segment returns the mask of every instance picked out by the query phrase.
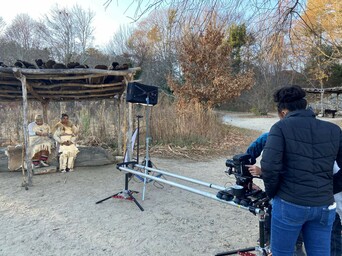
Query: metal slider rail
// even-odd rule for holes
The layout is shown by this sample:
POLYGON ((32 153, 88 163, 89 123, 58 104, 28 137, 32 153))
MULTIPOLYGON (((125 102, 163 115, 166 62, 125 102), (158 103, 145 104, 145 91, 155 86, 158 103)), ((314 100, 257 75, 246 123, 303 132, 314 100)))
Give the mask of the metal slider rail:
MULTIPOLYGON (((118 166, 118 169, 127 172, 137 175, 163 183, 197 194, 207 197, 220 202, 234 206, 241 209, 247 210, 256 214, 264 214, 264 211, 261 209, 253 207, 247 207, 234 203, 234 201, 228 201, 220 199, 214 194, 184 185, 171 181, 167 180, 143 173, 127 167, 122 166, 118 166)), ((143 168, 160 173, 187 181, 213 188, 221 190, 225 190, 230 189, 216 185, 198 180, 175 174, 147 167, 140 165, 135 165, 136 167, 143 168)))
POLYGON ((227 188, 199 180, 187 177, 172 173, 166 171, 153 168, 144 166, 139 164, 137 164, 134 166, 142 169, 146 169, 146 170, 155 172, 168 176, 181 179, 186 181, 209 187, 209 188, 213 188, 219 190, 224 190, 227 188))

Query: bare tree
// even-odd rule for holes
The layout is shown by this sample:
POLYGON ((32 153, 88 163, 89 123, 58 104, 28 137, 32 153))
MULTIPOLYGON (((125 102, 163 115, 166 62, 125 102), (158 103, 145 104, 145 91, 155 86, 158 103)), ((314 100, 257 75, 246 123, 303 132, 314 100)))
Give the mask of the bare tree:
POLYGON ((176 43, 177 33, 175 30, 173 18, 175 14, 173 10, 166 11, 165 9, 161 11, 152 13, 146 18, 140 21, 137 27, 129 39, 128 44, 129 49, 138 65, 146 67, 142 73, 141 79, 150 83, 158 85, 165 89, 167 88, 167 84, 166 77, 173 73, 175 61, 177 61, 175 57, 176 53, 176 43))
POLYGON ((3 39, 3 44, 1 48, 5 55, 3 60, 5 60, 12 63, 17 59, 32 61, 36 58, 41 58, 48 55, 48 54, 45 48, 46 46, 39 36, 38 30, 42 24, 38 22, 33 19, 27 14, 18 14, 10 24, 6 28, 3 39))
POLYGON ((0 17, 0 37, 1 37, 5 29, 6 23, 3 19, 4 18, 0 17))
POLYGON ((76 53, 82 52, 84 53, 87 47, 89 47, 92 41, 94 30, 92 26, 92 22, 95 14, 89 10, 85 11, 80 7, 76 5, 71 10, 67 8, 61 8, 56 4, 44 18, 45 27, 41 29, 41 33, 56 59, 65 63, 71 62, 74 56, 80 56, 76 53))
POLYGON ((79 51, 81 54, 81 58, 80 62, 83 63, 85 62, 85 55, 86 49, 90 47, 94 39, 93 34, 95 29, 92 25, 93 20, 96 14, 89 9, 87 11, 83 9, 78 5, 76 3, 76 5, 72 7, 72 13, 74 17, 75 34, 79 42, 80 49, 79 51))
POLYGON ((6 28, 5 35, 6 40, 9 41, 14 42, 17 47, 17 57, 22 59, 27 58, 26 54, 30 49, 35 48, 39 48, 41 45, 41 41, 37 36, 36 32, 39 26, 39 23, 31 18, 28 14, 18 14, 9 26, 6 28))
POLYGON ((124 56, 122 55, 129 55, 130 50, 128 44, 129 40, 132 36, 133 32, 133 26, 127 25, 120 25, 118 31, 114 34, 109 42, 105 47, 105 50, 107 54, 119 56, 118 55, 124 56))
MULTIPOLYGON (((206 19, 210 21, 212 13, 217 12, 217 8, 222 9, 223 12, 231 12, 231 10, 237 11, 238 9, 243 10, 242 7, 243 0, 225 1, 227 0, 172 0, 168 1, 164 0, 153 0, 149 1, 137 0, 131 0, 129 5, 127 9, 134 9, 134 14, 131 18, 134 22, 139 20, 143 17, 148 16, 151 12, 158 11, 165 9, 171 9, 175 11, 180 14, 178 17, 177 22, 181 25, 183 21, 189 20, 189 15, 191 15, 194 20, 203 20, 203 13, 206 11, 207 15, 206 19)), ((103 0, 103 5, 107 8, 111 8, 114 1, 112 0, 103 0)), ((118 6, 123 1, 116 0, 118 6)))
POLYGON ((42 34, 50 49, 57 61, 61 61, 67 64, 71 59, 72 55, 76 50, 76 34, 74 26, 73 18, 71 12, 66 8, 60 8, 57 4, 51 8, 49 14, 45 15, 44 19, 45 27, 41 29, 42 34))

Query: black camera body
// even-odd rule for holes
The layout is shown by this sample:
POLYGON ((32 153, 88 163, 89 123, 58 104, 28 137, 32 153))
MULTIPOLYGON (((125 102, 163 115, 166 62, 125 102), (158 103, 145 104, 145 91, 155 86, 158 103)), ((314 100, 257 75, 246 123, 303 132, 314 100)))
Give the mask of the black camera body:
POLYGON ((265 209, 269 207, 269 199, 264 191, 257 187, 253 189, 253 177, 250 173, 246 165, 251 165, 251 155, 245 153, 235 155, 232 159, 226 159, 226 165, 227 169, 225 172, 230 175, 234 175, 236 180, 236 184, 228 188, 217 193, 217 197, 223 200, 229 201, 233 200, 237 204, 247 207, 250 207, 250 211, 255 214, 254 209, 258 208, 265 209))
POLYGON ((236 179, 236 185, 232 187, 232 193, 235 197, 234 202, 240 204, 249 205, 250 201, 249 197, 255 193, 252 186, 253 184, 253 177, 246 166, 251 164, 251 156, 246 153, 238 154, 234 156, 233 155, 233 159, 226 159, 226 165, 227 169, 226 172, 230 175, 234 175, 236 179))
POLYGON ((226 165, 228 168, 227 172, 229 175, 234 174, 235 176, 247 178, 253 177, 252 176, 245 165, 251 165, 251 157, 249 154, 245 153, 241 154, 239 154, 234 156, 233 159, 227 159, 226 161, 226 165))

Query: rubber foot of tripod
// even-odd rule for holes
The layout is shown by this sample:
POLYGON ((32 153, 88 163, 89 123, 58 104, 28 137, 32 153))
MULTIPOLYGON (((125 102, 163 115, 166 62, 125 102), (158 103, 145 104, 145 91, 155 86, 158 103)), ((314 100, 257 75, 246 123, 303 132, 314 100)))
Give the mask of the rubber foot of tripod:
POLYGON ((118 199, 128 200, 133 201, 133 198, 129 197, 127 197, 120 195, 117 195, 113 196, 113 198, 118 199))

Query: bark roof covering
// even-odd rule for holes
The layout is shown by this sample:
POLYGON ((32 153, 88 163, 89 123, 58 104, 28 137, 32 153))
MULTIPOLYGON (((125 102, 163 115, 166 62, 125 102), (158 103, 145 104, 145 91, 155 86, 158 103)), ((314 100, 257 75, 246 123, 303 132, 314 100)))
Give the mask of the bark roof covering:
POLYGON ((0 101, 21 101, 23 92, 22 82, 26 82, 27 96, 27 100, 48 101, 73 101, 107 99, 119 96, 125 91, 127 83, 133 80, 134 73, 141 68, 130 68, 126 70, 104 70, 88 68, 62 69, 35 69, 12 67, 0 67, 0 101))

